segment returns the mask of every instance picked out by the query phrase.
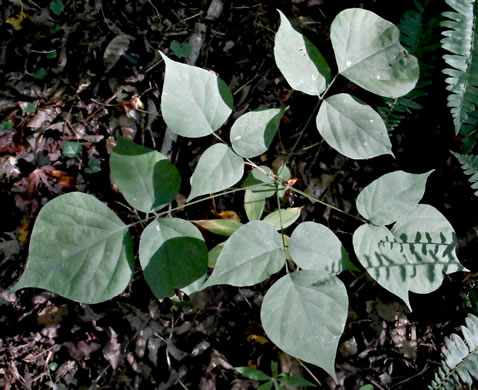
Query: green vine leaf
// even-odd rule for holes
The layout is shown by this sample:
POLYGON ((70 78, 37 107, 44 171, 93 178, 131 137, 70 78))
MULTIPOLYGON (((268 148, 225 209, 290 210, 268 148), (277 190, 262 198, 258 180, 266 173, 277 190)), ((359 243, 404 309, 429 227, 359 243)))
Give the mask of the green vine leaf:
POLYGON ((280 121, 286 109, 266 109, 249 112, 241 116, 236 120, 231 129, 230 136, 231 143, 234 150, 237 154, 245 158, 252 158, 260 155, 268 150, 278 129, 280 121))
POLYGON ((13 291, 28 287, 42 288, 72 300, 90 304, 106 301, 120 294, 128 286, 134 267, 133 244, 126 225, 106 206, 93 196, 77 192, 73 192, 58 197, 52 200, 41 209, 33 228, 29 251, 29 257, 25 271, 18 283, 14 286, 13 291))
POLYGON ((263 220, 264 221, 269 223, 277 230, 285 229, 295 223, 300 216, 302 208, 300 207, 295 207, 293 208, 288 208, 274 211, 266 216, 263 220))
POLYGON ((139 210, 145 212, 150 212, 158 210, 165 206, 173 200, 179 190, 181 179, 178 171, 174 165, 168 161, 166 157, 156 151, 136 144, 123 138, 119 138, 116 147, 111 155, 110 162, 111 175, 113 180, 123 195, 130 205, 139 210))
POLYGON ((240 287, 253 285, 261 282, 280 270, 283 266, 285 262, 285 252, 282 246, 281 236, 277 233, 272 225, 263 221, 253 221, 242 226, 229 237, 221 251, 213 272, 210 277, 205 283, 204 287, 220 284, 227 284, 240 287))
POLYGON ((230 219, 207 219, 205 220, 193 220, 192 222, 198 226, 212 233, 224 236, 230 236, 238 229, 243 225, 238 221, 230 219))
POLYGON ((456 235, 454 229, 445 217, 434 207, 424 204, 420 204, 397 221, 391 231, 394 236, 399 248, 403 250, 408 260, 407 268, 414 268, 409 271, 410 277, 409 290, 416 293, 424 294, 432 292, 441 286, 443 279, 443 273, 447 274, 460 271, 468 271, 459 261, 456 255, 456 235))
POLYGON ((166 70, 162 94, 161 109, 164 121, 172 131, 184 137, 195 138, 206 136, 211 134, 223 125, 232 111, 233 105, 232 93, 227 85, 213 73, 200 68, 184 64, 172 60, 162 53, 161 54, 166 64, 166 70))
POLYGON ((221 144, 215 144, 207 149, 200 158, 191 178, 191 192, 188 198, 189 201, 201 195, 217 192, 228 188, 234 185, 242 178, 244 171, 243 159, 233 152, 227 145, 221 144))
POLYGON ((146 281, 157 298, 160 299, 174 295, 174 289, 186 287, 207 273, 208 253, 204 240, 199 230, 190 222, 177 218, 162 218, 153 221, 146 227, 141 236, 139 248, 139 257, 146 281))
POLYGON ((350 95, 346 94, 338 94, 325 99, 320 108, 316 120, 317 129, 329 145, 347 157, 355 159, 369 159, 380 155, 387 154, 393 155, 391 149, 392 147, 385 124, 380 115, 369 106, 358 101, 350 95))
POLYGON ((357 229, 353 235, 353 245, 355 253, 359 261, 369 274, 374 279, 383 287, 403 300, 410 309, 408 288, 409 284, 409 275, 404 266, 407 261, 406 256, 398 250, 394 250, 387 245, 382 244, 385 242, 394 242, 394 237, 390 231, 384 226, 376 226, 365 224, 357 229))
POLYGON ((245 190, 244 195, 244 208, 249 221, 260 220, 264 210, 265 206, 265 197, 260 193, 249 190, 245 190))
POLYGON ((343 10, 337 15, 332 23, 330 36, 338 67, 339 73, 366 90, 382 96, 395 98, 406 94, 414 88, 419 76, 419 68, 417 58, 411 55, 401 46, 399 38, 400 32, 396 26, 370 11, 357 8, 343 10))
POLYGON ((278 10, 281 21, 280 26, 275 36, 274 55, 277 66, 289 84, 292 88, 310 95, 318 95, 324 91, 331 79, 331 71, 325 59, 319 51, 308 39, 293 28, 287 18, 282 12, 278 10))
POLYGON ((263 327, 267 335, 276 345, 287 353, 302 360, 319 366, 336 380, 334 364, 338 344, 344 328, 348 312, 348 298, 346 289, 342 282, 336 277, 317 270, 303 270, 284 276, 272 285, 264 297, 261 309, 261 319, 263 327))
POLYGON ((415 208, 420 200, 424 196, 426 182, 429 176, 434 171, 432 170, 422 174, 412 174, 401 171, 397 171, 386 174, 375 180, 361 191, 357 198, 356 203, 357 208, 361 215, 368 219, 373 225, 387 225, 396 221, 402 216, 415 208))
POLYGON ((327 226, 313 222, 303 222, 296 227, 292 234, 288 245, 288 249, 295 263, 304 269, 313 269, 327 272, 329 274, 336 275, 346 269, 350 269, 350 263, 347 252, 338 238, 327 226))

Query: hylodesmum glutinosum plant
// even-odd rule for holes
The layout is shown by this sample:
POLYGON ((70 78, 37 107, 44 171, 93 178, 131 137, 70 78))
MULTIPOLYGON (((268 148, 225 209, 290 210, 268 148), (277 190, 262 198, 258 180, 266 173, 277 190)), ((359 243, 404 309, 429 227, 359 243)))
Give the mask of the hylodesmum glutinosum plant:
MULTIPOLYGON (((110 160, 111 176, 129 204, 147 215, 137 223, 151 221, 142 233, 139 244, 139 259, 146 281, 158 299, 172 297, 178 288, 190 294, 213 285, 250 286, 264 281, 285 268, 285 273, 276 280, 265 294, 261 309, 261 320, 267 336, 288 354, 319 366, 335 378, 334 365, 337 347, 347 319, 348 299, 346 288, 337 275, 345 270, 356 270, 341 242, 328 227, 311 221, 297 224, 289 238, 284 231, 300 218, 301 208, 281 208, 281 199, 288 190, 342 212, 289 185, 290 173, 285 165, 275 172, 250 160, 267 151, 277 131, 284 109, 264 109, 246 113, 235 121, 230 130, 230 146, 221 140, 204 151, 190 179, 191 189, 186 204, 163 211, 174 199, 180 187, 181 178, 175 166, 158 152, 119 138, 110 160), (244 206, 248 222, 224 220, 189 221, 167 216, 176 210, 219 196, 244 190, 244 206), (212 232, 229 238, 209 251, 201 233, 192 222, 212 232), (262 219, 268 197, 270 209, 276 204, 277 209, 262 219), (253 166, 239 187, 235 187, 243 178, 245 164, 253 166), (207 279, 208 265, 214 268, 207 279)), ((317 128, 329 145, 347 157, 365 159, 393 152, 384 122, 371 107, 348 94, 325 96, 336 77, 343 76, 370 92, 388 97, 402 96, 414 88, 419 72, 416 59, 408 54, 399 43, 399 31, 393 24, 364 9, 347 9, 336 16, 331 27, 331 39, 339 73, 333 77, 329 66, 316 47, 292 27, 286 17, 280 12, 281 24, 276 36, 274 54, 277 65, 292 88, 318 98, 317 128)), ((351 216, 364 223, 353 234, 353 247, 359 262, 379 284, 399 297, 409 306, 409 292, 427 293, 439 288, 446 273, 464 270, 455 255, 456 238, 452 227, 443 215, 431 205, 419 204, 430 172, 418 174, 396 171, 380 177, 365 188, 357 198, 357 208, 362 217, 351 216)), ((78 302, 98 303, 115 297, 128 287, 134 268, 133 243, 128 228, 108 207, 91 195, 75 192, 57 197, 43 207, 33 228, 26 270, 13 290, 29 287, 43 288, 78 302)), ((212 135, 225 123, 233 108, 232 94, 227 85, 212 72, 173 61, 162 53, 166 66, 161 105, 162 116, 169 128, 181 136, 194 138, 212 135)))

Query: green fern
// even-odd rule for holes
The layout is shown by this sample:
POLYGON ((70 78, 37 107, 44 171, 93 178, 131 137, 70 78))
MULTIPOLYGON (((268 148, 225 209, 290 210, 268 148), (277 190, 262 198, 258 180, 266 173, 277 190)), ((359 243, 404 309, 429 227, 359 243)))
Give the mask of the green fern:
POLYGON ((452 93, 448 96, 448 102, 454 121, 455 133, 468 134, 478 124, 478 116, 474 113, 478 105, 478 39, 477 28, 478 22, 477 18, 478 4, 475 0, 445 0, 448 5, 457 12, 445 12, 441 15, 448 19, 440 24, 448 29, 441 33, 446 37, 441 40, 442 48, 452 53, 443 56, 444 61, 452 67, 442 70, 446 75, 447 90, 452 93))
POLYGON ((465 174, 471 176, 469 179, 470 183, 472 183, 471 188, 477 190, 474 194, 478 197, 478 156, 467 154, 462 154, 451 152, 458 160, 462 166, 465 174))
POLYGON ((456 334, 453 334, 445 340, 445 346, 442 353, 443 360, 441 366, 438 370, 432 383, 428 388, 431 390, 440 389, 448 389, 452 390, 464 387, 471 388, 473 382, 473 378, 478 379, 478 318, 470 313, 466 319, 466 326, 462 326, 461 329, 464 339, 456 334))
POLYGON ((439 26, 439 19, 431 14, 428 7, 430 0, 423 0, 423 2, 414 1, 416 9, 406 11, 401 18, 398 26, 401 33, 400 37, 401 43, 408 52, 418 58, 420 66, 420 80, 412 91, 406 95, 395 99, 387 98, 383 98, 383 104, 377 107, 377 110, 382 117, 389 131, 395 128, 405 119, 409 117, 413 110, 419 110, 423 108, 421 104, 417 102, 420 98, 427 95, 426 87, 431 84, 434 63, 437 58, 436 51, 439 46, 439 42, 436 38, 436 30, 439 26))

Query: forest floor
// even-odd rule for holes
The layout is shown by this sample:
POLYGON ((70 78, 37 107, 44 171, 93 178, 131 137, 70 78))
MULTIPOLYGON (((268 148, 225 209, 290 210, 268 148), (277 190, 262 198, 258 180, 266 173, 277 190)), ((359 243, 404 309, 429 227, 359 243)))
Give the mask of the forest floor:
MULTIPOLYGON (((278 8, 333 62, 328 31, 335 14, 348 7, 364 7, 397 24, 404 11, 415 8, 413 1, 393 2, 386 0, 270 0, 262 2, 233 0, 216 9, 220 1, 110 0, 59 1, 3 0, 0 12, 0 224, 0 389, 254 389, 259 383, 242 377, 233 367, 250 365, 269 373, 270 362, 279 362, 281 369, 302 376, 322 389, 355 390, 368 383, 376 389, 425 389, 441 361, 440 352, 446 336, 456 331, 468 313, 478 313, 477 267, 473 266, 477 250, 478 217, 470 185, 449 150, 460 151, 461 141, 453 136, 453 126, 447 103, 441 62, 423 110, 415 112, 390 134, 396 159, 387 156, 365 161, 348 160, 322 142, 314 124, 306 125, 317 101, 299 92, 292 92, 275 65, 273 54, 274 35, 279 23, 278 8), (459 238, 458 257, 471 272, 448 275, 440 289, 428 295, 411 294, 412 313, 400 300, 375 283, 366 272, 346 272, 341 275, 349 293, 349 315, 336 358, 337 384, 322 369, 301 363, 277 349, 265 336, 259 317, 261 301, 270 281, 249 288, 213 287, 182 299, 157 301, 138 269, 127 291, 111 301, 94 305, 79 304, 38 289, 8 292, 22 273, 27 259, 30 234, 41 206, 61 194, 77 190, 95 195, 126 221, 135 217, 110 182, 108 160, 114 138, 120 135, 165 152, 185 177, 190 177, 201 152, 215 141, 210 137, 193 140, 179 138, 169 147, 159 109, 164 67, 159 50, 172 57, 218 73, 235 94, 235 118, 245 111, 263 107, 288 107, 274 144, 260 161, 274 167, 287 160, 299 188, 344 210, 355 213, 355 199, 362 188, 381 175, 396 169, 419 174, 435 168, 423 200, 439 209, 453 225, 459 238), (69 157, 62 152, 66 141, 80 141, 83 147, 79 156, 69 157), (306 128, 298 148, 290 155, 298 133, 306 128), (133 104, 137 96, 145 106, 141 111, 133 104), (193 41, 193 51, 180 45, 193 41)), ((352 255, 352 234, 357 224, 326 208, 296 197, 295 205, 303 207, 301 218, 327 224, 339 237, 352 255)), ((239 194, 204 203, 177 213, 184 218, 211 218, 216 210, 233 210, 244 217, 239 194)), ((335 87, 355 91, 358 87, 343 79, 335 87)), ((180 193, 187 196, 189 183, 185 179, 180 193)), ((140 232, 132 230, 137 244, 140 232)))

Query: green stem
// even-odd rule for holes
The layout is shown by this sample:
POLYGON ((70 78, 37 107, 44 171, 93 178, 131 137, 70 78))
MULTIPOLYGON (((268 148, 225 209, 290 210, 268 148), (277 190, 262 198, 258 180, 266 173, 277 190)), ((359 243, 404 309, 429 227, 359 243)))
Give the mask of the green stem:
POLYGON ((314 202, 317 202, 325 206, 341 213, 357 220, 364 223, 368 222, 364 219, 346 212, 334 206, 322 201, 321 200, 310 195, 304 192, 293 187, 288 188, 292 191, 297 193, 305 197, 314 202))

